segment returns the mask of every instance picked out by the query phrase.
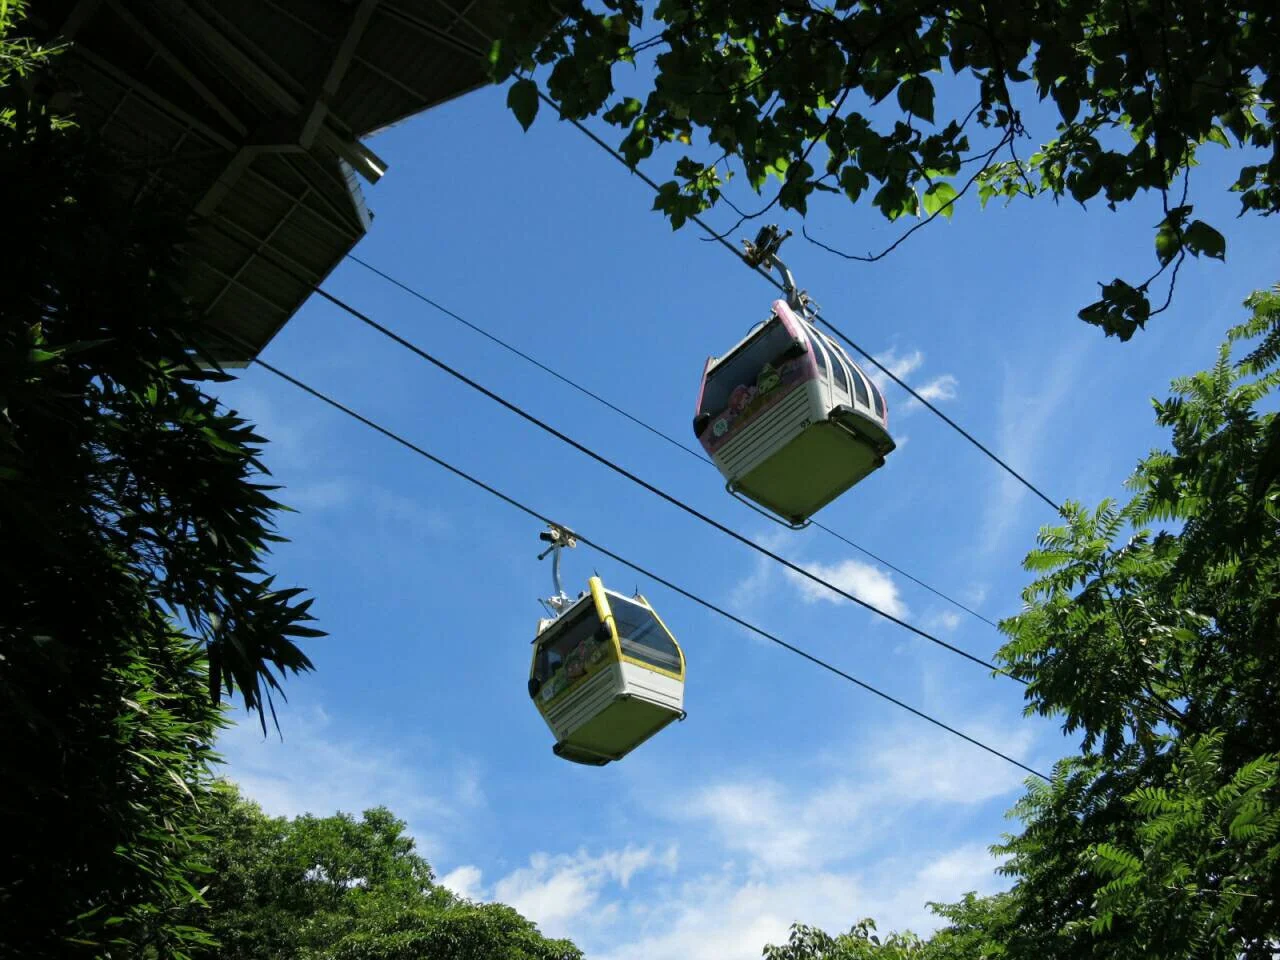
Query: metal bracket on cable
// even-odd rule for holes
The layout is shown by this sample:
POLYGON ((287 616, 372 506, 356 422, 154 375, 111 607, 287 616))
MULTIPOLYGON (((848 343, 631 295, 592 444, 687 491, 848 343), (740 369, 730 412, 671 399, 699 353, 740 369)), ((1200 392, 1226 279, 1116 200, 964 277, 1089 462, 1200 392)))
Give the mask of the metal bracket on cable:
POLYGON ((743 240, 743 260, 752 268, 770 268, 777 269, 781 275, 788 305, 808 318, 812 312, 811 302, 806 292, 798 290, 791 271, 777 255, 782 243, 793 234, 790 229, 780 234, 777 225, 766 225, 759 230, 754 241, 743 240))
POLYGON ((573 601, 564 593, 560 572, 560 551, 565 548, 576 548, 576 537, 567 528, 551 523, 546 531, 539 533, 540 540, 551 545, 538 556, 539 561, 549 554, 553 555, 552 572, 555 595, 540 602, 557 618, 573 601))

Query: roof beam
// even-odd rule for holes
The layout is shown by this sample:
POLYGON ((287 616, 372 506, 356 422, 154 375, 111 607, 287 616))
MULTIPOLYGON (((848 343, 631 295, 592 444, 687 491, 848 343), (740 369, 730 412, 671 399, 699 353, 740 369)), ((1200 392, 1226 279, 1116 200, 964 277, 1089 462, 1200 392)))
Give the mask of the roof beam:
POLYGON ((451 34, 448 30, 436 26, 389 3, 384 2, 381 9, 399 21, 413 28, 426 35, 439 40, 459 51, 473 57, 482 59, 487 57, 487 51, 482 51, 451 34))
POLYGON ((314 98, 303 122, 300 141, 303 147, 309 149, 328 111, 329 104, 335 95, 353 59, 358 45, 364 34, 378 0, 361 0, 353 11, 345 33, 336 51, 321 87, 314 98))
POLYGON ((295 197, 287 212, 279 218, 267 235, 259 240, 256 245, 231 276, 226 278, 226 282, 205 308, 203 312, 206 317, 213 311, 224 296, 234 285, 253 293, 240 279, 245 270, 260 256, 264 248, 269 246, 276 235, 303 204, 312 190, 308 185, 300 196, 295 197))
POLYGON ((220 59, 246 82, 278 108, 292 115, 297 113, 299 105, 293 95, 280 84, 237 45, 207 20, 184 0, 178 0, 170 8, 189 32, 216 53, 220 59))
POLYGON ((242 136, 247 132, 247 128, 237 115, 218 98, 185 64, 180 57, 176 55, 118 0, 105 0, 108 5, 162 60, 198 94, 201 98, 233 131, 242 136))
MULTIPOLYGON (((296 119, 301 111, 301 105, 294 95, 278 82, 234 41, 225 35, 186 2, 176 2, 173 8, 186 26, 215 52, 228 66, 285 114, 296 119)), ((376 182, 385 172, 387 165, 373 151, 353 138, 332 130, 328 124, 321 124, 317 138, 371 182, 376 182)))
POLYGON ((199 132, 212 142, 226 149, 236 149, 236 144, 228 138, 152 89, 83 45, 77 45, 74 52, 86 62, 119 83, 126 93, 144 97, 156 107, 180 121, 179 126, 188 126, 199 132))
POLYGON ((345 136, 334 131, 326 124, 321 129, 319 139, 355 169, 358 173, 371 183, 375 183, 384 175, 388 165, 366 145, 354 138, 345 136))
POLYGON ((79 31, 83 24, 95 14, 101 0, 78 0, 72 8, 58 33, 59 37, 65 41, 71 41, 79 31))

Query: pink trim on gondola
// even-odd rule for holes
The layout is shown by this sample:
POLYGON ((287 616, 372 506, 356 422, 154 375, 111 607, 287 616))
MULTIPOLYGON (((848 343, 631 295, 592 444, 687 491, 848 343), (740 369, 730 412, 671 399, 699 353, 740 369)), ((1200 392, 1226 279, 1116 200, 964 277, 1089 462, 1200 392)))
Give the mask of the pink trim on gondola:
MULTIPOLYGON (((773 312, 793 339, 805 345, 805 351, 801 356, 785 361, 774 370, 777 378, 768 388, 762 389, 759 373, 754 384, 739 384, 730 396, 729 406, 720 411, 709 411, 715 415, 699 437, 699 441, 709 454, 713 454, 742 430, 791 393, 819 375, 817 364, 802 324, 784 300, 780 299, 773 302, 773 312)), ((706 387, 710 359, 704 372, 698 398, 698 413, 702 412, 701 403, 706 387)))

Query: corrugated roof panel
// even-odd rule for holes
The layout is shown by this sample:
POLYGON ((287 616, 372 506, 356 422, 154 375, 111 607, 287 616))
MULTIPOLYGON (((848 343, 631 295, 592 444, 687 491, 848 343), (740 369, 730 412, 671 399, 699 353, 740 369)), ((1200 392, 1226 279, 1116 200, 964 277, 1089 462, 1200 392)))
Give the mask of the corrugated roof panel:
MULTIPOLYGON (((113 148, 128 156, 115 184, 127 202, 146 192, 195 216, 187 290, 197 306, 259 351, 308 295, 311 286, 252 253, 267 238, 266 256, 285 257, 316 281, 326 276, 361 237, 371 218, 352 170, 362 163, 347 138, 364 136, 485 83, 485 62, 460 48, 448 33, 483 51, 489 30, 505 16, 504 0, 376 0, 350 63, 334 64, 361 4, 360 0, 123 0, 97 3, 83 20, 62 70, 82 89, 77 118, 88 128, 102 131, 113 148), (330 71, 339 82, 324 111, 313 110, 330 71)), ((37 10, 52 41, 82 0, 41 0, 37 10)), ((245 360, 253 353, 231 351, 223 357, 245 360)))

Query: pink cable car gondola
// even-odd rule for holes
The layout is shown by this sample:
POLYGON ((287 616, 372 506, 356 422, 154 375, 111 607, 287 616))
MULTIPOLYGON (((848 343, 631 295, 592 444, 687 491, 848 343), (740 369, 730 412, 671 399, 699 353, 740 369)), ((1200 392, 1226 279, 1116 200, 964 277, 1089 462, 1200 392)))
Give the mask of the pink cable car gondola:
POLYGON ((876 385, 834 340, 815 329, 808 297, 796 290, 793 277, 775 253, 784 236, 767 226, 747 248, 747 263, 776 267, 783 276, 787 297, 773 302, 772 315, 723 356, 710 358, 705 365, 693 427, 698 439, 724 477, 729 492, 794 527, 805 526, 812 515, 881 466, 895 445, 887 429, 888 408, 876 385))

